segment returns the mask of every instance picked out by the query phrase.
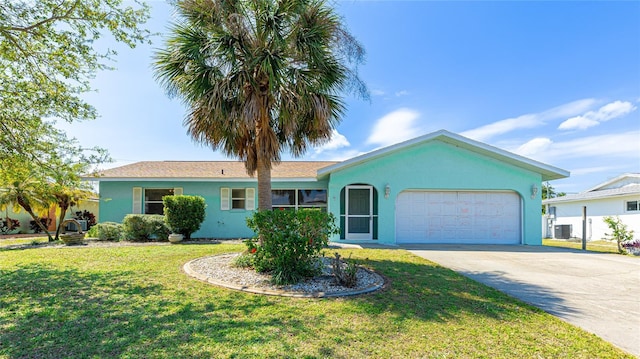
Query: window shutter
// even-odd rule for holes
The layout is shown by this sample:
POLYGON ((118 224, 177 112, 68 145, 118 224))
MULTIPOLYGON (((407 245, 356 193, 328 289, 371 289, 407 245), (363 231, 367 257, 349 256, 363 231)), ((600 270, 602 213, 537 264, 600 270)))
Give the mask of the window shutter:
POLYGON ((245 209, 248 210, 254 210, 255 208, 255 189, 253 188, 246 188, 245 191, 245 209))
POLYGON ((179 195, 183 195, 183 188, 181 187, 177 187, 173 189, 175 191, 173 192, 175 196, 179 195))
POLYGON ((132 213, 135 214, 141 214, 142 212, 142 187, 133 187, 133 202, 132 213))
POLYGON ((229 188, 221 188, 220 191, 220 196, 221 210, 229 210, 230 208, 230 192, 231 192, 229 188))

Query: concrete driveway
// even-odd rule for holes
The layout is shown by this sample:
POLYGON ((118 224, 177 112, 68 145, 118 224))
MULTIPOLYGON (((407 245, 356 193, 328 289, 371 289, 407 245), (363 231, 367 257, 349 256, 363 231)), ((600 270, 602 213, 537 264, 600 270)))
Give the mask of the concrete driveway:
POLYGON ((604 254, 549 247, 485 245, 404 245, 400 247, 413 253, 522 300, 598 336, 635 355, 640 357, 640 259, 612 254, 604 254))

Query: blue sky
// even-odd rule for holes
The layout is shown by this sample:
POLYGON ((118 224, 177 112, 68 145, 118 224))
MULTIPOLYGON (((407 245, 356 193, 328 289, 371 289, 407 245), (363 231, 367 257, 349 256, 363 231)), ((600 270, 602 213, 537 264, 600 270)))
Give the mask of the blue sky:
MULTIPOLYGON (((349 1, 338 1, 334 4, 350 30, 366 48, 367 58, 359 73, 371 91, 371 102, 346 96, 347 110, 331 142, 306 154, 303 160, 340 160, 441 129, 445 129, 572 172, 570 178, 551 182, 558 191, 579 192, 626 172, 640 172, 640 1, 618 2, 531 2, 349 1)), ((104 44, 118 50, 114 71, 101 72, 93 81, 95 92, 86 95, 86 99, 98 109, 101 117, 95 121, 60 125, 85 146, 97 145, 108 149, 115 162, 104 167, 110 167, 146 160, 226 160, 222 154, 192 142, 182 124, 186 110, 179 100, 168 98, 154 79, 150 64, 153 51, 163 45, 162 37, 155 37, 151 46, 141 46, 132 50, 109 41, 104 44)), ((147 26, 152 32, 165 33, 174 10, 163 1, 147 1, 152 7, 152 18, 147 26)))

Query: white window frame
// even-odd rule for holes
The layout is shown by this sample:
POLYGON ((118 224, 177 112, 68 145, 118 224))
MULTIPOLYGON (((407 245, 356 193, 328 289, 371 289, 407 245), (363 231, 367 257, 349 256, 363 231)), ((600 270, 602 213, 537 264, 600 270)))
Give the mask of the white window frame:
POLYGON ((633 213, 638 212, 640 211, 640 200, 625 200, 624 203, 624 211, 627 212, 633 213), (635 202, 636 204, 636 208, 635 210, 631 210, 627 209, 629 208, 628 206, 630 202, 635 202))
POLYGON ((328 196, 328 190, 324 188, 272 188, 272 192, 275 191, 294 191, 294 204, 292 205, 289 204, 285 205, 277 205, 273 204, 271 209, 288 208, 292 208, 296 210, 303 208, 321 208, 327 209, 327 203, 320 205, 306 205, 300 204, 300 200, 299 195, 300 191, 307 190, 325 191, 328 196))
MULTIPOLYGON (((166 190, 170 192, 169 196, 170 195, 182 195, 184 189, 180 187, 168 188, 146 188, 134 187, 134 192, 136 188, 140 188, 142 196, 143 201, 141 201, 140 206, 141 213, 147 214, 147 205, 150 204, 158 204, 158 203, 163 205, 163 200, 147 200, 146 191, 149 190, 166 190)), ((134 199, 134 208, 137 204, 135 198, 134 199)))
POLYGON ((236 211, 241 210, 255 210, 255 188, 235 188, 223 187, 220 189, 221 197, 221 210, 225 211, 232 210, 236 211), (240 200, 244 201, 244 207, 240 208, 233 208, 234 201, 240 201, 240 200), (245 197, 233 197, 234 190, 236 193, 241 192, 245 197))

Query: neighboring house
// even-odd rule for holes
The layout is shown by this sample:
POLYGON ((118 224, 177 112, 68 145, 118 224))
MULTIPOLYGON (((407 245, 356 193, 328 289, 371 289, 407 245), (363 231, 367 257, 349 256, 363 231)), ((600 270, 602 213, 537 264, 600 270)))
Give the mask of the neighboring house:
MULTIPOLYGON (((540 222, 541 182, 567 177, 569 172, 442 130, 398 144, 384 148, 341 162, 284 161, 272 168, 272 196, 274 209, 319 208, 333 213, 339 221, 341 233, 331 240, 348 242, 393 244, 402 243, 491 243, 540 245, 542 236, 540 222)), ((84 178, 99 182, 101 221, 121 221, 127 213, 162 213, 162 196, 172 194, 188 194, 204 196, 207 205, 205 222, 194 237, 235 238, 254 235, 246 226, 246 218, 255 210, 257 203, 257 180, 247 175, 242 162, 209 162, 165 161, 161 162, 141 162, 103 171, 98 178, 84 178)))
POLYGON ((582 238, 582 219, 583 207, 586 207, 587 220, 586 225, 586 240, 599 240, 608 237, 606 233, 612 233, 602 218, 609 216, 618 216, 623 223, 627 225, 629 230, 634 230, 635 238, 640 238, 640 173, 627 173, 619 176, 580 193, 544 200, 543 204, 548 208, 545 218, 548 223, 546 237, 565 238, 573 237, 582 238))
MULTIPOLYGON (((17 219, 20 223, 20 227, 10 232, 11 234, 18 233, 32 233, 33 231, 30 227, 30 222, 33 220, 29 214, 21 208, 17 213, 13 211, 13 205, 9 205, 4 211, 0 212, 0 216, 3 220, 7 216, 12 219, 17 219)), ((73 206, 68 209, 66 214, 65 219, 69 219, 73 217, 76 211, 82 211, 86 210, 92 213, 96 216, 96 221, 99 221, 99 202, 97 198, 92 198, 81 201, 77 206, 73 206)), ((41 213, 41 211, 36 211, 36 215, 43 216, 47 216, 52 220, 48 228, 50 232, 56 230, 57 212, 57 206, 53 205, 49 210, 48 213, 41 213)))

